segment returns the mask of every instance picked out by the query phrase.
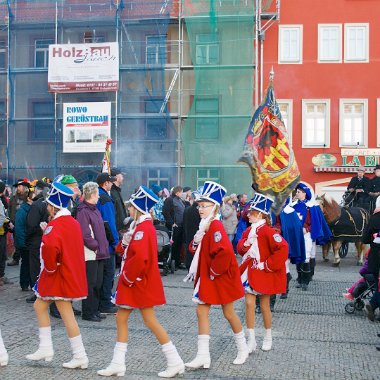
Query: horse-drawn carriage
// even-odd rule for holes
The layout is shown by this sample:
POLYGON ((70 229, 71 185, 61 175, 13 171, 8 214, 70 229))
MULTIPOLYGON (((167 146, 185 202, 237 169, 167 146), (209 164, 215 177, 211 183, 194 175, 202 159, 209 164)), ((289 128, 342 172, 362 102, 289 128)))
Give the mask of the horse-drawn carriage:
POLYGON ((354 242, 357 253, 357 264, 359 265, 363 264, 363 261, 365 245, 361 241, 363 233, 369 219, 369 213, 365 208, 359 207, 353 207, 341 206, 333 199, 323 194, 319 199, 326 220, 332 232, 332 241, 322 247, 324 261, 328 261, 328 253, 331 246, 332 246, 334 254, 334 266, 339 266, 341 258, 346 256, 348 252, 348 247, 350 242, 354 242))

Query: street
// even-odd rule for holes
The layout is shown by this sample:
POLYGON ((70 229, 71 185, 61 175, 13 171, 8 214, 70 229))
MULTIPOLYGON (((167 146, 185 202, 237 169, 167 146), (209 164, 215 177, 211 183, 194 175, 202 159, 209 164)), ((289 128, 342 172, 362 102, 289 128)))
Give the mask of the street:
MULTIPOLYGON (((378 379, 380 371, 380 353, 374 348, 380 341, 376 334, 380 331, 380 322, 369 322, 362 312, 346 314, 343 308, 348 301, 340 295, 360 277, 352 247, 337 269, 331 266, 331 253, 329 263, 322 263, 320 249, 317 254, 317 265, 314 279, 306 292, 295 287, 295 267, 291 266, 292 279, 288 300, 277 299, 273 316, 273 349, 267 353, 260 350, 263 334, 262 317, 258 314, 256 332, 258 349, 250 355, 245 364, 238 366, 231 364, 237 353, 231 329, 224 318, 220 307, 212 307, 210 315, 211 325, 211 369, 186 370, 183 379, 378 379)), ((26 379, 30 380, 53 379, 102 379, 95 374, 98 369, 105 368, 111 361, 116 334, 114 316, 109 316, 102 322, 87 322, 77 317, 90 363, 87 370, 71 370, 62 368, 62 363, 71 359, 71 351, 62 320, 52 319, 52 332, 55 355, 51 363, 28 362, 25 358, 26 354, 34 352, 38 346, 38 328, 33 306, 24 302, 31 292, 22 292, 18 284, 18 267, 6 267, 6 276, 16 283, 0 287, 0 310, 2 335, 10 357, 8 367, 0 367, 0 380, 26 379)), ((158 319, 166 329, 185 362, 194 358, 197 350, 197 322, 194 304, 191 300, 192 285, 181 281, 187 272, 180 270, 163 278, 168 305, 156 308, 158 319)), ((155 338, 143 324, 139 312, 134 312, 130 321, 130 333, 126 363, 127 369, 125 379, 144 379, 157 378, 157 373, 165 368, 166 361, 155 338)), ((240 317, 244 322, 244 303, 241 299, 235 306, 240 317)))

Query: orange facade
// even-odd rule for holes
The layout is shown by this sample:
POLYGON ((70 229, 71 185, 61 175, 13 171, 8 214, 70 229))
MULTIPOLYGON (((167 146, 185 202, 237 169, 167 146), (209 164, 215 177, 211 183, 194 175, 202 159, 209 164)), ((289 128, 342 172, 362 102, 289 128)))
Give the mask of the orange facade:
POLYGON ((291 127, 292 143, 301 173, 301 179, 313 185, 329 181, 342 182, 353 175, 347 167, 361 165, 367 166, 367 174, 372 177, 372 168, 379 160, 378 151, 369 152, 369 149, 380 149, 380 122, 379 118, 380 96, 380 24, 379 20, 380 10, 380 2, 372 0, 317 0, 292 0, 281 2, 280 19, 279 23, 267 31, 265 36, 263 62, 264 89, 272 66, 275 72, 274 83, 277 99, 292 100, 292 114, 291 127), (319 99, 329 100, 329 122, 330 126, 327 146, 305 147, 303 136, 305 125, 303 114, 302 102, 306 100, 317 100, 319 99), (340 115, 342 108, 341 99, 366 99, 368 123, 364 132, 365 137, 359 146, 345 145, 341 142, 342 126, 340 115), (320 56, 318 50, 319 28, 321 24, 334 25, 341 30, 341 40, 337 42, 341 47, 341 62, 318 62, 320 56), (299 63, 279 63, 280 28, 293 25, 301 26, 301 56, 299 63), (348 47, 346 26, 351 25, 364 24, 368 31, 368 62, 346 61, 345 57, 348 47), (342 168, 333 169, 338 171, 327 172, 322 168, 317 169, 312 160, 317 154, 331 154, 337 159, 334 165, 342 168), (342 156, 343 148, 350 148, 351 155, 357 149, 357 155, 342 156))

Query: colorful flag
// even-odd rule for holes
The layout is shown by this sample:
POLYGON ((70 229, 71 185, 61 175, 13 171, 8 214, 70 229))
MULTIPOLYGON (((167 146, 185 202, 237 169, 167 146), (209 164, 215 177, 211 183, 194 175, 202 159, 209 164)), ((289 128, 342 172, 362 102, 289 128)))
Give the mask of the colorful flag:
POLYGON ((300 173, 292 150, 287 140, 287 133, 282 118, 278 104, 275 98, 272 80, 268 87, 263 101, 255 112, 251 120, 245 140, 243 152, 239 161, 247 164, 250 168, 253 182, 252 187, 258 192, 274 197, 274 202, 271 209, 277 214, 281 211, 281 207, 287 198, 297 185, 300 179, 300 173))
POLYGON ((106 144, 104 156, 102 162, 102 172, 108 173, 110 176, 111 172, 110 151, 110 146, 112 143, 113 142, 111 138, 109 138, 106 140, 106 144))

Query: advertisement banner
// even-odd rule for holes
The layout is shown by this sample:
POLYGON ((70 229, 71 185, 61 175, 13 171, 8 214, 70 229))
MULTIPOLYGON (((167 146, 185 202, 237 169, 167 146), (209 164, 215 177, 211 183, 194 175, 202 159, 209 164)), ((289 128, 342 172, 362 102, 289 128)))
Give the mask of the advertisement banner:
POLYGON ((117 42, 109 42, 107 43, 69 44, 61 44, 49 45, 48 85, 48 91, 59 93, 82 92, 104 92, 117 91, 119 82, 119 51, 117 42))
POLYGON ((110 137, 111 133, 110 125, 111 125, 111 102, 92 102, 88 103, 63 103, 63 153, 70 153, 104 152, 104 147, 108 137, 110 137))

